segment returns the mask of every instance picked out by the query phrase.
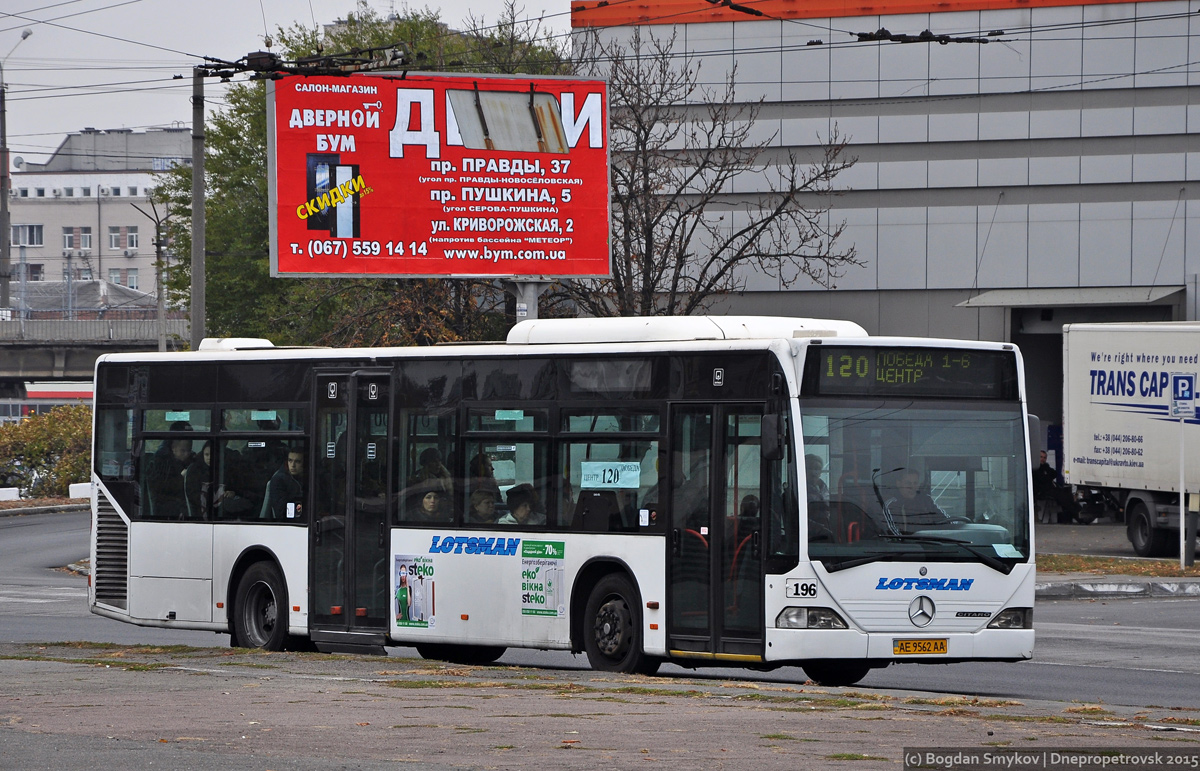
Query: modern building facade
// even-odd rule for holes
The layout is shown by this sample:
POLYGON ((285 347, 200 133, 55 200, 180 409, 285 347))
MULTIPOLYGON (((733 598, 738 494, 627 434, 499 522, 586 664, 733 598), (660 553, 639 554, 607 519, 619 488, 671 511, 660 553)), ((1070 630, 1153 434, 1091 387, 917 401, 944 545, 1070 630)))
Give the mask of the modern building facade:
MULTIPOLYGON (((811 284, 786 288, 761 275, 745 274, 747 292, 722 304, 727 311, 847 318, 876 333, 1014 341, 1025 352, 1031 409, 1056 424, 1061 414, 1061 326, 1076 321, 1195 319, 1200 244, 1200 1, 1066 2, 1059 0, 956 0, 934 3, 876 0, 869 4, 749 0, 729 5, 697 0, 654 0, 636 3, 583 1, 571 4, 575 32, 594 27, 604 39, 675 35, 675 50, 700 68, 702 80, 719 86, 736 65, 737 99, 748 104, 761 99, 759 136, 772 136, 779 155, 813 153, 834 127, 849 137, 856 164, 838 177, 830 216, 848 224, 843 241, 853 244, 864 266, 849 268, 833 290, 811 284)), ((732 211, 748 206, 760 189, 750 178, 733 187, 732 211)))
POLYGON ((44 165, 14 160, 15 169, 11 175, 10 210, 13 273, 11 295, 14 309, 21 309, 21 282, 100 280, 145 292, 155 292, 155 225, 147 198, 157 181, 153 173, 191 162, 191 137, 189 129, 161 129, 137 132, 126 129, 100 131, 90 128, 69 135, 44 165))

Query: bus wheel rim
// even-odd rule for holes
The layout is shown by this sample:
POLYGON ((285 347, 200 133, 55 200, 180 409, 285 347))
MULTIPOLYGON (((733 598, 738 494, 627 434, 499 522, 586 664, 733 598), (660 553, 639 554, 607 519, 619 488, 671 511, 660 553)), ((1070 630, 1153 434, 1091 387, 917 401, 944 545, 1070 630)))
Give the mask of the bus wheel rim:
POLYGON ((595 625, 595 638, 598 649, 606 656, 619 659, 627 648, 632 624, 626 604, 619 598, 612 598, 602 604, 597 613, 595 625))

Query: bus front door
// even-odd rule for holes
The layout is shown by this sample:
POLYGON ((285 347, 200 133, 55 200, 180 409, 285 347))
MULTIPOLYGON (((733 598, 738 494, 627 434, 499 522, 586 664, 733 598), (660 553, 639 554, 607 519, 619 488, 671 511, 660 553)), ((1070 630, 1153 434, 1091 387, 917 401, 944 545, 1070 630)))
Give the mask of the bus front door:
POLYGON ((669 577, 668 648, 673 657, 753 662, 763 660, 763 589, 761 505, 764 478, 760 447, 762 406, 674 407, 671 420, 672 470, 668 573, 669 577))
POLYGON ((314 642, 323 649, 361 650, 364 646, 381 649, 386 638, 389 587, 387 568, 388 542, 386 480, 388 466, 389 378, 386 373, 365 371, 320 373, 315 377, 314 412, 313 512, 310 518, 310 633, 314 642))

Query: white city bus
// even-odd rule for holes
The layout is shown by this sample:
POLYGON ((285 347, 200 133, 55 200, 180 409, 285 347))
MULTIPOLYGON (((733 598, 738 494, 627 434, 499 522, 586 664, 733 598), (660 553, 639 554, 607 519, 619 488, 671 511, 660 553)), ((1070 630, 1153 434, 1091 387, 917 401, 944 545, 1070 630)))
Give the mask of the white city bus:
POLYGON ((463 662, 492 662, 509 647, 585 651, 594 669, 652 673, 665 660, 689 666, 801 666, 816 682, 850 685, 873 668, 900 662, 1016 661, 1032 657, 1034 573, 1026 412, 1019 352, 1009 344, 869 336, 853 322, 785 318, 693 317, 525 321, 513 328, 506 343, 385 349, 277 349, 255 340, 207 341, 198 352, 103 355, 96 366, 91 610, 138 625, 226 632, 237 646, 381 651, 385 645, 414 645, 423 656, 463 662))

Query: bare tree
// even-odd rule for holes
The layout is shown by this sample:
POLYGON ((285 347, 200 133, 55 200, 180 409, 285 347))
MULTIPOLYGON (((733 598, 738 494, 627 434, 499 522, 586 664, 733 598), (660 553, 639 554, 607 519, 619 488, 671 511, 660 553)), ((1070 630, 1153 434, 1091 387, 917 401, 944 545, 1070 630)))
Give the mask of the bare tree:
POLYGON ((838 249, 844 222, 832 222, 828 204, 834 178, 854 162, 846 156, 846 143, 835 130, 810 160, 773 148, 775 136, 761 138, 756 123, 763 102, 737 103, 735 89, 736 67, 718 90, 703 85, 692 59, 675 54, 675 36, 657 38, 636 28, 628 43, 601 39, 598 33, 584 33, 577 58, 579 74, 605 78, 609 85, 613 277, 574 281, 560 289, 575 303, 593 316, 686 315, 702 311, 718 296, 742 290, 747 270, 762 271, 789 287, 803 276, 827 288, 850 265, 859 265, 853 246, 838 249), (732 181, 753 179, 762 191, 750 197, 730 194, 732 181))

